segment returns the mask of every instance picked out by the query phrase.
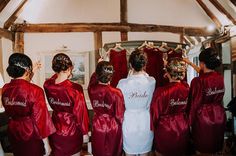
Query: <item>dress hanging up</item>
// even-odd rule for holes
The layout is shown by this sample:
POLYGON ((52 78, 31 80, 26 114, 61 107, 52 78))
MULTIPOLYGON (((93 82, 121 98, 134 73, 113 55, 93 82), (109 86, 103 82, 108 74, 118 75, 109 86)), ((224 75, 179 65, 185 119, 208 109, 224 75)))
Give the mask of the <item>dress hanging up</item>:
POLYGON ((156 81, 156 87, 158 87, 163 86, 165 81, 164 78, 164 69, 163 71, 164 66, 163 57, 163 53, 157 48, 144 48, 143 50, 147 56, 148 61, 146 67, 146 71, 149 75, 154 77, 156 81))
POLYGON ((112 78, 111 85, 111 86, 116 87, 119 81, 120 80, 127 77, 128 73, 127 61, 126 54, 127 53, 126 49, 120 50, 122 51, 117 51, 113 49, 111 49, 109 53, 110 53, 110 63, 112 64, 115 71, 112 78))

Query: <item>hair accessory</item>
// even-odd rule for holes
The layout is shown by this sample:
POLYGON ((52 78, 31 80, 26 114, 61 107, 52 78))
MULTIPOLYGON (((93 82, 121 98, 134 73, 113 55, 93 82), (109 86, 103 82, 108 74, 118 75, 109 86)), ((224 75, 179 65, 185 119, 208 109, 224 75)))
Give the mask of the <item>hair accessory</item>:
POLYGON ((113 70, 111 69, 106 68, 103 70, 107 73, 112 74, 113 72, 113 70))
POLYGON ((18 62, 19 63, 13 64, 16 66, 26 70, 30 68, 23 65, 18 62))

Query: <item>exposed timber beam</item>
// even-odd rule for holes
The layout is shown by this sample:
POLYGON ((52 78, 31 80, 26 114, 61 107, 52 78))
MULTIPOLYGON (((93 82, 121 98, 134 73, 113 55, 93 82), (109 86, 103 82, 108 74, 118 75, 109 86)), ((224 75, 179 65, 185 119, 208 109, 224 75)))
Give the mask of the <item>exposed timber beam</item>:
POLYGON ((221 22, 219 20, 212 12, 206 5, 207 4, 203 4, 205 3, 201 0, 196 0, 201 7, 205 12, 211 19, 215 24, 218 28, 221 28, 222 26, 221 22))
POLYGON ((13 40, 13 33, 8 30, 1 28, 0 29, 0 37, 3 37, 10 40, 13 40))
POLYGON ((120 0, 120 19, 121 23, 127 23, 128 22, 127 19, 127 0, 120 0))
POLYGON ((25 3, 29 0, 23 0, 18 7, 14 12, 7 20, 4 24, 4 28, 7 29, 14 23, 20 14, 23 10, 23 8, 25 5, 25 3))
POLYGON ((236 25, 236 21, 234 17, 232 16, 231 15, 218 1, 219 0, 209 0, 217 9, 229 19, 232 23, 236 25))
POLYGON ((106 31, 110 31, 131 32, 165 32, 176 33, 180 34, 183 33, 190 36, 209 36, 216 35, 216 32, 208 32, 206 28, 200 27, 192 27, 172 26, 160 25, 146 24, 142 24, 128 23, 124 24, 118 23, 45 23, 43 24, 15 24, 13 25, 11 30, 14 32, 32 32, 36 33, 43 32, 91 32, 106 31))
POLYGON ((11 0, 3 0, 0 4, 0 12, 4 11, 3 10, 7 5, 10 1, 11 0))

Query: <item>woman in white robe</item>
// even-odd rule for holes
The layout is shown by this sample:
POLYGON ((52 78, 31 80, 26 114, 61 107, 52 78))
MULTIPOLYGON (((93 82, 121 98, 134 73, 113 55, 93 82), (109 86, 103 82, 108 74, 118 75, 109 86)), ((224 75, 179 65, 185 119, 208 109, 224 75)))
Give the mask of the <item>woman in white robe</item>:
POLYGON ((147 62, 147 58, 142 51, 133 51, 129 59, 129 62, 131 66, 132 70, 132 75, 125 79, 120 80, 117 87, 121 90, 124 96, 125 104, 125 108, 126 108, 124 116, 124 121, 122 126, 123 134, 123 148, 127 156, 138 155, 146 156, 151 151, 153 139, 153 133, 150 129, 150 112, 149 114, 150 105, 155 87, 156 82, 154 78, 149 76, 144 70, 145 66, 147 62))

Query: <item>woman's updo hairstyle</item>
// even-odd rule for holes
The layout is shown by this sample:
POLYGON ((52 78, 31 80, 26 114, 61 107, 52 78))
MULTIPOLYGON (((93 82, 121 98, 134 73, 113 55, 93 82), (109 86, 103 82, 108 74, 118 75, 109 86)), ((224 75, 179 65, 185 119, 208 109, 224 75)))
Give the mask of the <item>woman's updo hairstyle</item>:
POLYGON ((98 63, 96 67, 96 73, 98 81, 102 82, 103 83, 109 83, 107 82, 111 81, 113 73, 114 72, 113 67, 109 62, 105 61, 102 61, 98 63))
POLYGON ((129 58, 129 62, 134 70, 136 71, 140 71, 144 68, 142 67, 145 67, 147 63, 147 58, 143 51, 141 51, 137 49, 136 50, 132 52, 129 58))
POLYGON ((69 68, 73 66, 71 59, 66 54, 62 53, 59 53, 55 55, 52 61, 52 68, 54 72, 59 73, 62 71, 66 71, 69 68))
POLYGON ((221 62, 219 57, 216 52, 213 48, 206 48, 208 49, 203 49, 200 54, 199 57, 199 61, 204 63, 208 69, 214 70, 215 69, 221 65, 221 62))
POLYGON ((16 53, 12 54, 9 58, 8 62, 8 66, 6 70, 9 76, 13 78, 17 78, 23 76, 26 71, 27 70, 33 71, 32 70, 32 62, 30 58, 26 55, 21 53, 16 53))
POLYGON ((169 60, 166 67, 167 71, 170 75, 172 79, 177 80, 183 80, 185 78, 186 72, 186 64, 183 60, 182 58, 176 58, 178 57, 174 58, 173 58, 169 60))

